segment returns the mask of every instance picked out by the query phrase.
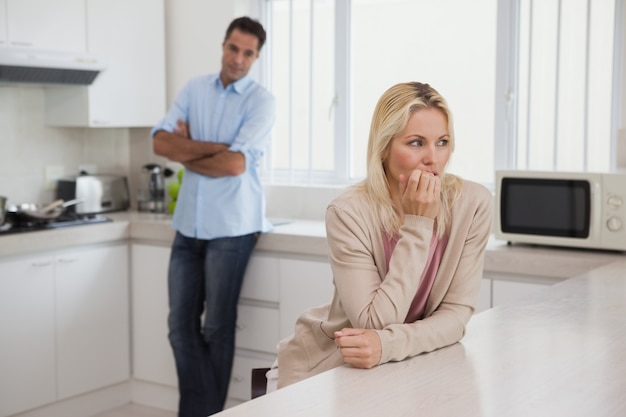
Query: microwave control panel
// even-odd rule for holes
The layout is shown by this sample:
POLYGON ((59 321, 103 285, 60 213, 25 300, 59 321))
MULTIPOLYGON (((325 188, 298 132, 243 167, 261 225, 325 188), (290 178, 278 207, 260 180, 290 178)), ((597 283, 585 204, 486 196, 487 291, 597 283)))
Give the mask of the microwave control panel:
POLYGON ((609 247, 621 250, 626 250, 626 174, 602 174, 603 203, 602 211, 603 209, 602 221, 604 228, 601 238, 602 242, 609 247))

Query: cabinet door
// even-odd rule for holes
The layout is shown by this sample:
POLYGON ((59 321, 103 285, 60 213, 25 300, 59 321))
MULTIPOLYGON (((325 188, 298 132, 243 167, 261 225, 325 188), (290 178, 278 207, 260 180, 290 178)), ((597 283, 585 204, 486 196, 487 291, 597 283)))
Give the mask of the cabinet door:
POLYGON ((168 327, 167 323, 168 305, 167 272, 171 248, 139 244, 132 244, 131 248, 132 260, 132 306, 133 328, 133 377, 142 380, 172 386, 177 386, 176 370, 172 351, 168 339, 168 327))
POLYGON ((246 270, 240 296, 243 299, 247 299, 271 302, 275 303, 279 303, 279 274, 278 267, 279 261, 276 256, 266 255, 257 252, 252 254, 246 270))
POLYGON ((9 261, 0 263, 0 416, 7 416, 54 401, 55 397, 54 288, 54 271, 52 255, 40 258, 9 261))
POLYGON ((0 47, 7 47, 7 16, 6 14, 7 0, 0 0, 0 47))
POLYGON ((88 52, 104 57, 107 62, 107 69, 100 74, 90 89, 90 124, 94 126, 153 126, 165 113, 165 52, 164 12, 163 1, 147 0, 88 0, 88 52))
POLYGON ((280 339, 293 334, 296 320, 306 309, 331 302, 334 291, 331 268, 329 263, 325 261, 318 261, 291 259, 281 259, 279 264, 280 282, 280 339))
POLYGON ((128 246, 124 244, 108 247, 103 247, 59 254, 56 259, 57 333, 57 347, 58 397, 64 398, 105 386, 128 380, 130 376, 130 363, 128 269, 128 246))
POLYGON ((276 353, 276 347, 279 340, 279 313, 278 309, 265 307, 244 305, 240 304, 238 308, 236 339, 236 347, 270 353, 276 353))
POLYGON ((87 49, 89 53, 103 59, 106 67, 89 87, 82 88, 70 87, 56 87, 46 89, 46 124, 52 126, 127 127, 153 127, 166 112, 164 0, 87 0, 87 49))
POLYGON ((84 0, 6 0, 7 30, 8 46, 15 48, 24 48, 42 50, 49 50, 69 52, 86 52, 86 44, 85 17, 86 13, 84 0))

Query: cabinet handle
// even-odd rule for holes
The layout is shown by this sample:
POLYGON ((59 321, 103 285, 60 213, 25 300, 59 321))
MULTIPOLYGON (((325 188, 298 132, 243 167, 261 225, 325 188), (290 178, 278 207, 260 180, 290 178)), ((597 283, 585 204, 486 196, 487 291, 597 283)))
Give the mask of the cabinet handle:
POLYGON ((59 258, 58 261, 60 263, 72 263, 77 261, 77 259, 75 258, 59 258))
POLYGON ((12 46, 25 47, 29 47, 33 45, 32 42, 20 41, 12 41, 10 42, 12 46))
POLYGON ((243 377, 239 376, 235 376, 232 378, 233 382, 238 383, 240 383, 244 381, 245 379, 243 377))
POLYGON ((51 265, 53 263, 50 261, 37 261, 32 263, 32 266, 37 267, 43 267, 51 265))
POLYGON ((92 120, 92 125, 95 126, 104 126, 112 124, 110 120, 92 120))
POLYGON ((245 329, 247 327, 244 325, 240 325, 238 322, 236 325, 236 330, 239 330, 240 331, 245 329))

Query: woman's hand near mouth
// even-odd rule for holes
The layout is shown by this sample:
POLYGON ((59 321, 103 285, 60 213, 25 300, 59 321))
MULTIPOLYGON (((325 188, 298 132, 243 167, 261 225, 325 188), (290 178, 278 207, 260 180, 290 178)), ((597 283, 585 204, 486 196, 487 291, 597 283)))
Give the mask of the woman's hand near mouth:
POLYGON ((399 177, 400 181, 398 183, 400 200, 402 207, 404 213, 428 217, 434 219, 438 213, 440 201, 441 183, 440 179, 436 174, 415 169, 408 178, 403 173, 399 177))

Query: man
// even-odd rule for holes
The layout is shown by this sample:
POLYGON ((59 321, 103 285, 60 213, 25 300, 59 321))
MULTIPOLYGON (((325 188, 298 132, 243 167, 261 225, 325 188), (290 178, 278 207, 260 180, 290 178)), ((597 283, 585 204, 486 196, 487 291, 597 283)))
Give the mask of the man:
POLYGON ((162 121, 152 131, 154 152, 184 165, 185 171, 173 219, 173 226, 176 230, 168 271, 169 301, 169 339, 174 352, 180 392, 179 417, 203 417, 221 411, 225 403, 233 362, 237 305, 245 269, 259 235, 272 227, 265 217, 265 201, 257 170, 257 164, 269 142, 275 115, 274 97, 247 74, 258 57, 266 38, 265 31, 260 23, 247 17, 241 17, 232 21, 227 30, 222 46, 223 53, 220 73, 198 77, 187 83, 162 121))

